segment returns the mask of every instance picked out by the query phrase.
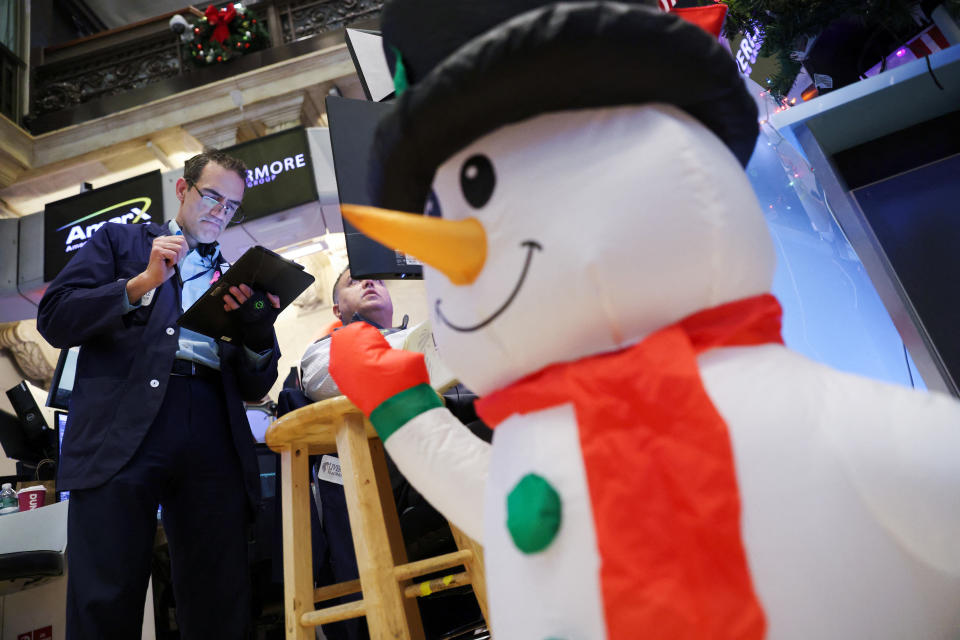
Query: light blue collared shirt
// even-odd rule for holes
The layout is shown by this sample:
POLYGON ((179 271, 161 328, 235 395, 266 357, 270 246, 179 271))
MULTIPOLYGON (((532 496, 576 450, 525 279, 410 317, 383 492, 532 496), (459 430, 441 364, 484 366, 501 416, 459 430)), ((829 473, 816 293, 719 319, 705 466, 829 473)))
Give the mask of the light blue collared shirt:
MULTIPOLYGON (((185 312, 191 306, 204 294, 211 285, 217 266, 217 258, 221 251, 218 243, 212 257, 204 257, 195 249, 190 249, 179 265, 179 274, 183 283, 181 299, 181 310, 185 312)), ((176 358, 195 362, 220 371, 219 345, 215 339, 181 327, 176 358)), ((244 350, 248 358, 258 369, 266 364, 269 359, 272 349, 259 354, 244 346, 244 350)), ((140 307, 140 304, 134 305, 130 304, 124 287, 124 314, 140 307)), ((177 221, 172 220, 167 224, 172 235, 182 235, 177 221)), ((228 270, 229 265, 221 262, 220 267, 221 275, 228 270)))
MULTIPOLYGON (((179 265, 179 272, 182 282, 181 309, 184 313, 207 291, 216 272, 217 261, 220 251, 218 244, 212 257, 204 257, 195 249, 190 249, 179 265)), ((181 327, 179 335, 179 348, 175 356, 178 359, 193 361, 214 369, 220 370, 219 346, 216 341, 212 338, 181 327)), ((181 231, 176 221, 171 219, 168 224, 170 230, 173 235, 180 235, 181 231)), ((228 266, 225 264, 221 266, 221 272, 226 272, 228 266)))

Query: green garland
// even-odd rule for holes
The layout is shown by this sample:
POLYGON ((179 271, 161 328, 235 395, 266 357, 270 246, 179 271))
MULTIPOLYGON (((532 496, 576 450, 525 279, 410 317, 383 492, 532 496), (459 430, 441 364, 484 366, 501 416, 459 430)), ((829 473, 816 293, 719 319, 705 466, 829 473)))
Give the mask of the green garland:
POLYGON ((747 33, 758 27, 764 32, 764 39, 760 55, 773 57, 778 61, 780 69, 767 86, 775 97, 781 98, 789 92, 801 67, 801 63, 791 58, 791 52, 803 50, 806 39, 820 34, 831 22, 843 17, 857 16, 863 20, 865 26, 872 30, 882 29, 905 40, 918 32, 919 28, 912 16, 911 9, 915 3, 908 0, 720 0, 730 8, 724 26, 724 35, 731 38, 738 33, 747 33))
MULTIPOLYGON (((733 42, 740 33, 751 33, 758 28, 763 32, 763 44, 760 51, 761 56, 774 58, 780 70, 772 76, 766 86, 776 98, 782 100, 791 89, 803 65, 790 56, 795 51, 802 51, 808 38, 819 35, 832 22, 843 17, 858 16, 869 30, 883 30, 905 40, 919 32, 919 28, 912 16, 911 9, 917 2, 909 0, 718 0, 729 7, 722 34, 733 42)), ((945 0, 944 4, 952 14, 960 7, 960 0, 945 0)), ((715 0, 694 0, 697 5, 712 5, 715 0)))
POLYGON ((235 15, 226 26, 230 35, 221 43, 213 38, 215 27, 206 16, 198 18, 193 25, 194 40, 191 44, 191 60, 199 66, 206 66, 225 62, 245 54, 270 47, 269 36, 262 22, 256 15, 241 4, 233 4, 235 15))

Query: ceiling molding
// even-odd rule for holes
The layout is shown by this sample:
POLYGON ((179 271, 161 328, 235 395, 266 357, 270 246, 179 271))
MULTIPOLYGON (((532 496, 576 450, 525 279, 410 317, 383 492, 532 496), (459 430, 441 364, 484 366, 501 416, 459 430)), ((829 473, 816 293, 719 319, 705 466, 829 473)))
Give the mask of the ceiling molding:
POLYGON ((265 126, 265 133, 290 128, 300 124, 300 116, 304 95, 300 88, 293 92, 283 94, 239 107, 234 107, 229 111, 216 114, 210 117, 184 124, 183 128, 205 146, 217 148, 225 148, 242 141, 238 139, 237 131, 247 123, 259 121, 265 126))
POLYGON ((171 159, 175 165, 207 146, 225 147, 237 143, 237 130, 247 121, 261 121, 269 133, 301 124, 315 127, 318 109, 309 95, 319 97, 317 87, 322 87, 324 92, 335 83, 340 87, 359 88, 359 81, 345 45, 338 45, 263 67, 96 119, 35 137, 0 116, 0 198, 5 204, 4 209, 17 215, 26 215, 42 209, 45 203, 70 195, 80 182, 92 182, 98 187, 129 176, 131 171, 144 172, 159 168, 167 170, 171 159), (304 114, 312 116, 306 123, 304 114))
POLYGON ((149 142, 167 158, 182 158, 190 156, 202 150, 202 145, 188 133, 178 126, 173 128, 94 150, 79 156, 22 172, 14 183, 0 190, 0 197, 6 204, 6 208, 20 216, 30 214, 43 209, 43 204, 74 194, 81 183, 91 181, 97 188, 127 177, 151 170, 167 168, 148 145, 149 142))
POLYGON ((30 168, 32 164, 33 148, 33 140, 31 135, 4 116, 0 115, 0 190, 16 181, 18 177, 30 168))
POLYGON ((97 148, 108 147, 164 129, 206 119, 238 110, 230 92, 240 91, 243 105, 247 105, 293 92, 299 92, 308 86, 339 79, 356 73, 345 45, 340 45, 284 61, 186 91, 130 109, 38 136, 34 140, 34 167, 42 166, 81 155, 97 148))

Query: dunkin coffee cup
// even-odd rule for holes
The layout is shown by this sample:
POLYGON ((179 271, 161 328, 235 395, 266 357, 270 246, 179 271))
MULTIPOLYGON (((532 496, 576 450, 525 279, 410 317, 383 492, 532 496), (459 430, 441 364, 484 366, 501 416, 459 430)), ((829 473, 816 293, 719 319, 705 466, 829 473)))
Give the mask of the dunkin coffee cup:
POLYGON ((18 492, 19 510, 24 511, 38 508, 45 505, 46 488, 40 484, 36 486, 23 488, 18 492))

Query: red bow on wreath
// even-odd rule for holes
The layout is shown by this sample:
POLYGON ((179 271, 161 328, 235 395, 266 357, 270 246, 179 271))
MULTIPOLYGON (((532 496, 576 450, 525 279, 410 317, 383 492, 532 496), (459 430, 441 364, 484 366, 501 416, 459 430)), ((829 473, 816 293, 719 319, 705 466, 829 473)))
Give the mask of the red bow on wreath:
POLYGON ((213 5, 209 5, 205 11, 205 15, 210 25, 215 28, 210 39, 216 41, 221 45, 230 35, 228 24, 236 17, 236 11, 233 5, 217 10, 213 5))

